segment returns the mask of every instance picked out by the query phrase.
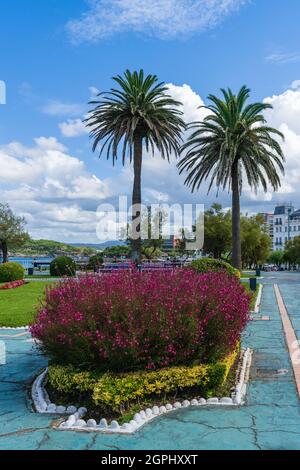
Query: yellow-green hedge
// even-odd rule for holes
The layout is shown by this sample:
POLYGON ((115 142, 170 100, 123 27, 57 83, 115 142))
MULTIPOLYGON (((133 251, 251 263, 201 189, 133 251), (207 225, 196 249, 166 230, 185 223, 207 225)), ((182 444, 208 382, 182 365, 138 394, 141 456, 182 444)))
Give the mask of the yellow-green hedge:
POLYGON ((146 398, 150 396, 179 392, 198 386, 202 393, 215 390, 225 382, 229 372, 237 356, 239 347, 223 361, 215 364, 199 365, 188 367, 174 367, 162 369, 155 371, 142 371, 125 374, 109 374, 97 375, 90 372, 79 372, 70 366, 49 366, 49 383, 57 390, 65 394, 84 393, 90 395, 95 404, 115 411, 122 409, 132 402, 146 398))

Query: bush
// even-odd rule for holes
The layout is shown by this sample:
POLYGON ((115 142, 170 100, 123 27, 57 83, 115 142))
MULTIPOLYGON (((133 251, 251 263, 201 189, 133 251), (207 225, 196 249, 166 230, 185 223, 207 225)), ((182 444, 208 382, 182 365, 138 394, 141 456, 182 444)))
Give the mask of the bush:
POLYGON ((99 268, 103 263, 103 256, 101 253, 97 253, 99 254, 94 255, 89 258, 88 266, 88 269, 95 270, 99 268))
POLYGON ((1 265, 0 266, 0 282, 10 282, 14 281, 21 280, 24 278, 24 268, 19 263, 13 262, 8 262, 1 265))
POLYGON ((31 330, 34 337, 42 341, 44 351, 55 363, 70 364, 85 370, 89 368, 105 371, 123 372, 145 369, 151 370, 176 365, 194 365, 222 359, 234 348, 248 320, 249 296, 236 277, 221 273, 211 273, 200 275, 191 270, 179 269, 171 272, 160 271, 147 273, 131 272, 118 272, 97 277, 87 275, 79 279, 68 280, 47 290, 45 302, 40 307, 31 330))
POLYGON ((228 374, 238 354, 238 347, 224 361, 214 364, 200 365, 189 367, 174 367, 162 369, 155 371, 142 371, 125 374, 113 374, 107 373, 102 375, 86 372, 81 372, 70 366, 49 366, 49 381, 52 387, 58 391, 67 394, 85 395, 97 405, 110 411, 120 411, 137 401, 145 399, 155 395, 175 395, 179 392, 196 388, 198 393, 206 395, 212 390, 216 389, 225 383, 228 374))
POLYGON ((211 258, 203 258, 193 261, 190 265, 190 267, 200 273, 215 272, 225 272, 229 275, 234 275, 240 278, 240 272, 228 263, 224 261, 211 258))
POLYGON ((74 276, 76 272, 76 264, 73 260, 72 258, 65 256, 59 256, 52 261, 50 265, 50 275, 59 277, 66 276, 74 276))

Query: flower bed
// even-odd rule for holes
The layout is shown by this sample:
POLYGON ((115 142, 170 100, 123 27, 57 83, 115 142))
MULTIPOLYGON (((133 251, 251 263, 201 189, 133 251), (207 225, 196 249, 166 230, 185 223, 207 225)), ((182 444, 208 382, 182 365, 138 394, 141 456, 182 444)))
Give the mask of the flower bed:
POLYGON ((156 401, 163 398, 173 398, 193 392, 194 396, 208 397, 225 383, 229 372, 238 354, 239 348, 236 348, 225 360, 212 364, 198 365, 190 367, 171 367, 149 372, 145 371, 133 372, 126 374, 115 374, 109 373, 101 374, 93 372, 82 372, 71 366, 49 366, 48 373, 48 379, 51 386, 64 396, 83 397, 83 401, 99 407, 102 413, 122 413, 137 403, 142 403, 154 397, 156 401))
POLYGON ((142 370, 154 370, 172 366, 204 364, 221 360, 234 349, 249 318, 249 296, 237 278, 223 273, 209 273, 201 275, 191 270, 181 269, 170 272, 141 273, 137 272, 115 273, 98 277, 88 276, 79 279, 69 280, 47 290, 45 301, 39 309, 31 329, 33 337, 42 341, 44 350, 54 364, 71 365, 82 370, 96 370, 102 372, 126 372, 142 370))
POLYGON ((24 280, 18 280, 16 281, 8 282, 0 286, 1 291, 2 290, 13 289, 24 285, 27 282, 24 280))

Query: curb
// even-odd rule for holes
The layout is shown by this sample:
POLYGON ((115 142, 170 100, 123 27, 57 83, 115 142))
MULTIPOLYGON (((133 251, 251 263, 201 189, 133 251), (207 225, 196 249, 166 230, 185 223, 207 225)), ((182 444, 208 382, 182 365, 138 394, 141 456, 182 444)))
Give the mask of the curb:
POLYGON ((164 406, 154 406, 135 414, 133 420, 120 426, 118 422, 114 419, 109 425, 106 419, 101 419, 99 424, 93 419, 89 419, 87 422, 81 418, 87 413, 87 409, 83 407, 78 409, 74 406, 60 406, 50 403, 49 397, 45 388, 45 382, 47 377, 48 369, 45 369, 35 380, 32 387, 32 398, 35 408, 38 413, 57 414, 64 415, 69 414, 68 419, 59 424, 56 429, 60 430, 79 431, 94 432, 114 434, 132 434, 154 419, 160 416, 179 409, 198 406, 228 406, 235 407, 244 405, 253 351, 249 348, 241 350, 240 365, 237 372, 238 380, 231 397, 225 397, 219 398, 215 397, 207 399, 202 398, 198 399, 186 400, 172 404, 169 403, 164 406))

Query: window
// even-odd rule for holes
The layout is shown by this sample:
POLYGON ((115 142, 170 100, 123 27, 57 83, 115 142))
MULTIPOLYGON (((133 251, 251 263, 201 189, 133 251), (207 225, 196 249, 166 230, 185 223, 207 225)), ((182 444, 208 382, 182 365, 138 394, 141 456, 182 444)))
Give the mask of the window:
POLYGON ((296 231, 296 226, 294 226, 294 231, 296 231))

